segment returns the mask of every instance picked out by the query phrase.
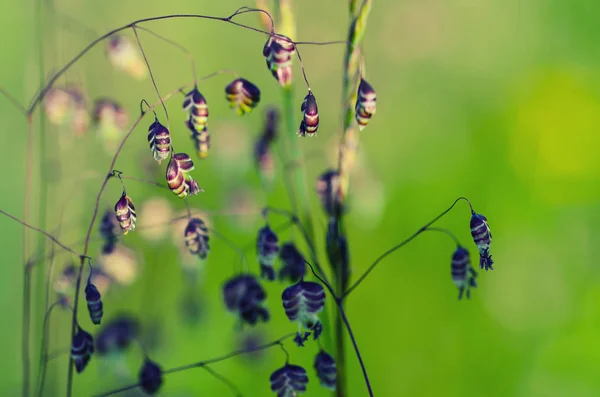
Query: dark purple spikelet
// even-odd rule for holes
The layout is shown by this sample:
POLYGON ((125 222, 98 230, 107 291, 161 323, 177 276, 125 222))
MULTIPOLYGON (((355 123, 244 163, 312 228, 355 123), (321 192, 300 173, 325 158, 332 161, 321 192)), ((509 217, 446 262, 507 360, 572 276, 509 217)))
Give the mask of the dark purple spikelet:
POLYGON ((318 129, 319 123, 318 106, 315 98, 310 89, 308 93, 304 99, 301 105, 301 110, 303 113, 303 119, 299 128, 298 136, 315 136, 318 129))
POLYGON ((193 255, 198 255, 202 259, 206 259, 209 251, 209 240, 208 229, 204 221, 199 218, 191 218, 187 225, 184 234, 186 246, 193 255))
POLYGON ((463 246, 458 246, 453 254, 451 264, 451 274, 453 282, 459 290, 458 300, 460 300, 465 292, 466 290, 466 296, 468 300, 470 297, 470 288, 476 288, 476 283, 475 279, 477 275, 476 271, 471 267, 470 262, 469 253, 463 246))
POLYGON ((147 394, 151 395, 156 393, 160 388, 162 384, 162 370, 160 366, 156 363, 147 358, 146 359, 139 373, 138 380, 140 388, 147 394))
POLYGON ((493 261, 489 252, 492 239, 492 235, 485 216, 476 213, 472 210, 472 216, 470 222, 471 234, 480 255, 480 269, 493 270, 493 261))
POLYGON ((293 283, 297 282, 305 275, 306 271, 305 258, 299 251, 293 242, 288 242, 283 244, 279 253, 279 257, 283 264, 279 271, 279 280, 288 280, 293 283))
POLYGON ((159 164, 168 157, 171 150, 171 142, 170 133, 168 129, 157 120, 156 116, 154 122, 149 126, 148 133, 148 142, 154 158, 159 164))
POLYGON ((125 235, 130 231, 134 231, 136 224, 136 215, 135 208, 132 201, 130 197, 123 192, 121 197, 115 205, 114 209, 117 220, 121 229, 125 235))
POLYGON ((102 249, 102 254, 109 254, 113 252, 115 248, 118 241, 118 237, 117 230, 119 227, 118 221, 116 219, 112 211, 107 209, 104 214, 100 222, 99 228, 100 234, 104 242, 102 249))
POLYGON ((286 365, 272 373, 270 377, 271 390, 279 397, 293 397, 297 395, 297 393, 303 393, 306 391, 306 387, 308 383, 308 376, 306 371, 303 367, 286 363, 286 365))
POLYGON ((314 339, 317 339, 322 330, 322 325, 317 314, 322 311, 324 306, 326 294, 324 289, 319 283, 306 281, 303 280, 288 287, 283 291, 282 296, 283 305, 286 315, 291 322, 298 322, 299 328, 314 332, 314 339))
POLYGON ((101 299, 101 295, 96 286, 88 279, 88 281, 85 290, 85 296, 89 313, 91 320, 94 324, 99 325, 101 322, 103 314, 103 304, 101 299))
POLYGON ((345 291, 348 285, 351 274, 349 251, 347 240, 340 229, 338 218, 334 217, 330 217, 326 234, 326 251, 329 262, 337 279, 339 274, 341 282, 341 287, 342 291, 345 291))
POLYGON ((108 321, 107 321, 97 334, 96 339, 96 347, 99 355, 122 352, 139 336, 141 327, 139 321, 128 315, 120 315, 108 321))
POLYGON ((260 137, 255 146, 254 154, 254 158, 257 170, 263 182, 270 182, 273 180, 275 169, 275 164, 271 147, 270 143, 262 137, 260 137))
POLYGON ((291 83, 293 78, 292 65, 292 57, 296 50, 293 41, 284 35, 274 34, 269 37, 263 49, 263 54, 266 58, 266 62, 267 66, 282 87, 288 87, 291 83))
POLYGON ((273 281, 275 278, 275 272, 273 265, 279 251, 278 238, 274 231, 267 225, 259 230, 257 238, 257 250, 258 260, 261 267, 261 277, 269 281, 273 281))
POLYGON ((334 392, 336 388, 337 370, 336 365, 334 358, 328 353, 321 349, 315 358, 314 365, 318 377, 322 386, 334 392))
POLYGON ((209 114, 206 98, 201 94, 195 85, 191 91, 187 93, 183 103, 183 107, 184 111, 188 112, 189 116, 186 122, 187 127, 193 132, 198 133, 206 128, 209 114))
POLYGON ((188 196, 198 194, 201 190, 196 181, 188 174, 195 168, 194 164, 189 155, 185 153, 178 153, 173 154, 166 168, 166 177, 167 183, 171 191, 180 198, 185 198, 188 196))
POLYGON ((242 274, 228 280, 223 287, 223 298, 226 306, 229 311, 235 313, 240 317, 241 321, 250 325, 255 325, 258 321, 267 322, 270 318, 269 313, 264 304, 267 296, 265 291, 255 277, 250 274, 242 274))
POLYGON ((343 207, 340 186, 340 180, 339 173, 334 170, 327 170, 318 178, 316 185, 316 190, 323 208, 327 215, 331 217, 339 217, 343 211, 343 207))
POLYGON ((76 334, 74 335, 71 347, 71 356, 74 362, 77 373, 81 373, 85 368, 89 362, 94 351, 94 343, 92 335, 78 327, 76 334))
POLYGON ((263 132, 262 137, 266 142, 271 143, 275 140, 278 134, 279 126, 279 118, 280 118, 278 110, 275 108, 269 108, 265 114, 265 120, 263 132))
POLYGON ((256 107, 260 101, 261 95, 259 88, 248 80, 242 78, 237 78, 225 87, 226 98, 229 103, 230 108, 234 109, 237 114, 241 116, 252 111, 252 109, 256 107))
POLYGON ((376 113, 376 92, 368 82, 361 78, 358 90, 357 99, 355 107, 355 117, 360 129, 361 130, 366 127, 371 118, 376 113))

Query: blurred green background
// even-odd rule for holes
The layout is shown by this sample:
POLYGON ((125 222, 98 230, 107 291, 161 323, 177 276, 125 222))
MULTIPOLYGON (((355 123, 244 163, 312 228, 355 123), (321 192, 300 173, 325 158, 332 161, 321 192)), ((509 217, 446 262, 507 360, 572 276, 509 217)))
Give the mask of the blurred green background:
MULTIPOLYGON (((347 220, 353 271, 356 277, 382 252, 405 238, 464 194, 488 218, 493 234, 494 271, 481 274, 470 301, 458 301, 449 273, 452 242, 442 234, 425 234, 383 262, 348 300, 347 310, 377 396, 600 396, 600 288, 592 248, 600 243, 595 227, 600 219, 598 186, 600 165, 600 97, 599 4, 593 1, 517 0, 375 0, 364 42, 367 74, 378 95, 378 113, 361 135, 360 156, 352 182, 352 209, 347 220)), ((236 212, 243 203, 247 216, 207 216, 208 223, 242 247, 252 243, 261 222, 255 210, 266 204, 290 208, 282 183, 283 165, 278 163, 276 190, 265 195, 252 164, 251 144, 261 130, 266 105, 281 106, 280 90, 265 66, 262 51, 264 36, 219 22, 197 20, 167 20, 144 25, 192 50, 201 76, 223 68, 233 69, 262 88, 261 105, 251 114, 239 119, 227 108, 222 89, 230 77, 215 77, 199 87, 209 102, 213 146, 208 160, 198 161, 193 175, 207 192, 191 199, 192 207, 204 211, 236 212)), ((138 266, 130 285, 111 285, 104 299, 106 320, 124 310, 143 319, 152 358, 168 368, 220 355, 237 348, 236 319, 225 311, 219 294, 223 281, 232 275, 237 255, 216 237, 211 239, 212 250, 191 295, 200 302, 198 321, 192 324, 181 315, 181 298, 187 288, 178 250, 173 245, 170 226, 166 237, 149 240, 142 227, 125 238, 125 245, 136 252, 138 266)), ((60 222, 60 239, 80 250, 95 198, 110 159, 93 130, 78 138, 67 129, 47 125, 48 223, 45 228, 53 231, 60 222)), ((343 45, 301 48, 308 77, 319 104, 321 121, 318 138, 300 140, 322 261, 325 218, 313 193, 317 175, 335 163, 335 145, 340 132, 343 45)), ((4 217, 1 221, 3 264, 0 276, 0 308, 4 320, 0 332, 0 395, 15 396, 21 392, 22 226, 4 217)), ((0 85, 26 105, 39 88, 34 1, 4 3, 0 26, 3 39, 0 85)), ((53 6, 100 34, 139 18, 176 13, 197 13, 226 16, 247 1, 91 2, 57 1, 53 6)), ((140 99, 157 100, 149 79, 140 82, 112 68, 99 44, 56 83, 81 85, 90 100, 103 96, 115 97, 136 118, 140 99)), ((26 121, 4 98, 0 106, 4 152, 0 164, 5 173, 0 209, 23 217, 26 121)), ((348 20, 347 0, 294 2, 298 41, 345 40, 348 20)), ((92 39, 53 13, 44 1, 43 29, 46 76, 53 74, 92 39)), ((270 395, 268 377, 286 358, 274 347, 255 359, 231 359, 214 366, 249 396, 270 395)), ((142 354, 134 346, 119 365, 127 370, 114 371, 111 365, 95 356, 84 373, 75 377, 74 396, 86 396, 135 381, 142 354)), ((189 63, 182 53, 146 33, 139 32, 162 94, 192 81, 189 63)), ((162 181, 164 166, 158 168, 147 149, 146 131, 151 119, 146 116, 128 142, 115 167, 132 176, 162 181)), ((201 369, 168 375, 160 395, 172 397, 225 395, 231 391, 201 369)), ((255 329, 266 342, 296 329, 284 316, 279 298, 283 284, 268 285, 272 321, 255 329)), ((146 200, 166 198, 176 214, 185 207, 170 192, 126 180, 141 223, 146 200)), ((452 229, 473 254, 467 205, 462 203, 436 225, 452 229)), ((167 102, 175 147, 192 151, 181 107, 182 95, 167 102)), ((58 310, 51 315, 51 353, 69 346, 70 313, 58 310)), ((307 395, 325 396, 311 367, 316 344, 301 349, 288 344, 292 362, 306 367, 311 378, 307 395)), ((46 396, 63 395, 68 358, 65 354, 49 363, 46 396)), ((35 291, 32 327, 32 371, 36 376, 44 290, 35 291)), ((364 396, 366 391, 358 363, 348 343, 349 396, 364 396)), ((119 182, 111 179, 100 209, 112 207, 120 195, 119 182)), ((304 91, 295 64, 297 119, 304 91)), ((54 276, 72 259, 63 254, 56 256, 54 276)), ((95 332, 82 305, 81 326, 95 332)), ((240 21, 260 27, 257 15, 245 15, 240 21)), ((39 158, 34 158, 34 182, 39 187, 39 158)), ((37 219, 37 186, 31 219, 37 219)), ((159 213, 147 210, 154 223, 162 219, 159 213)), ((247 261, 256 270, 255 256, 251 249, 247 261)), ((90 251, 94 256, 100 245, 96 242, 90 251)), ((32 247, 39 237, 31 232, 32 247)))

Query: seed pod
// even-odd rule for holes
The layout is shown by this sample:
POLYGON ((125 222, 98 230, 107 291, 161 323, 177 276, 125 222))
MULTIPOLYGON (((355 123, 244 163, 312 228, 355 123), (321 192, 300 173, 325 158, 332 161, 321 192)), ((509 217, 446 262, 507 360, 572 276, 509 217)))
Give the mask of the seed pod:
POLYGON ((357 101, 355 107, 355 117, 361 131, 365 127, 366 127, 369 121, 376 111, 376 92, 368 82, 361 78, 357 96, 357 101))
POLYGON ((199 133, 206 128, 209 112, 206 99, 198 90, 196 85, 186 96, 184 100, 183 107, 184 111, 189 112, 189 117, 186 121, 186 125, 192 132, 199 133))
POLYGON ((478 250, 480 255, 480 269, 493 270, 493 261, 489 252, 492 239, 492 235, 485 216, 476 213, 472 210, 472 216, 470 222, 471 234, 478 250))
POLYGON ((225 87, 225 91, 227 100, 228 100, 230 108, 235 109, 236 113, 241 116, 252 111, 252 109, 256 107, 260 101, 260 92, 259 88, 247 80, 242 78, 238 78, 225 87))
POLYGON ((303 118, 298 132, 298 136, 315 136, 318 129, 319 123, 318 106, 315 98, 311 91, 309 89, 308 95, 304 99, 301 106, 301 110, 303 113, 303 118))
POLYGON ((453 282, 459 290, 458 300, 462 299, 463 294, 466 290, 466 296, 468 300, 470 297, 470 287, 474 288, 477 286, 475 279, 477 274, 470 264, 469 252, 463 246, 458 246, 453 254, 451 264, 451 274, 453 282))
POLYGON ((206 125, 204 129, 200 133, 192 132, 191 137, 194 143, 194 147, 196 151, 197 156, 201 159, 207 158, 210 147, 210 134, 206 125))
POLYGON ((337 370, 335 361, 333 357, 325 351, 321 349, 315 358, 314 365, 318 377, 322 386, 332 391, 335 391, 336 387, 337 370))
POLYGON ((154 122, 150 126, 148 130, 148 138, 149 146, 153 154, 154 159, 160 164, 164 159, 168 158, 171 148, 171 142, 170 133, 168 129, 163 125, 155 118, 154 122))
POLYGON ((189 155, 182 153, 178 153, 173 155, 166 169, 166 177, 167 183, 172 192, 180 198, 184 198, 190 195, 195 195, 201 190, 195 180, 193 180, 189 174, 194 169, 194 165, 189 155))
POLYGON ((135 231, 136 215, 135 208, 132 201, 130 197, 123 192, 122 197, 116 202, 114 210, 115 210, 116 218, 122 231, 123 231, 125 235, 130 231, 135 231))
POLYGON ((292 56, 295 52, 295 45, 288 37, 281 35, 271 35, 267 41, 263 49, 263 54, 266 58, 266 62, 267 66, 282 87, 287 87, 291 84, 293 75, 292 68, 292 56))
POLYGON ((139 49, 129 38, 115 34, 110 37, 107 46, 107 54, 110 62, 117 68, 124 71, 133 77, 140 80, 145 78, 147 74, 147 69, 145 63, 140 54, 139 49))
POLYGON ((94 324, 99 325, 101 322, 103 314, 103 304, 101 299, 101 295, 96 286, 92 284, 89 278, 85 290, 85 294, 87 305, 91 320, 94 324))
POLYGON ((208 230, 204 221, 199 218, 192 218, 187 225, 184 233, 186 246, 193 255, 198 255, 202 259, 206 259, 209 249, 209 241, 208 230))
POLYGON ((285 366, 273 372, 270 377, 271 390, 279 396, 282 397, 291 397, 306 391, 306 387, 308 383, 308 378, 306 370, 300 366, 290 364, 286 364, 285 366))
POLYGON ((343 212, 343 207, 340 186, 340 180, 339 173, 334 170, 328 170, 322 174, 317 181, 316 188, 321 204, 327 215, 338 218, 343 212))
POLYGON ((223 298, 228 310, 239 315, 241 321, 255 326, 259 319, 265 322, 269 320, 269 312, 264 306, 267 294, 258 281, 253 275, 247 274, 242 274, 227 281, 223 287, 223 298))
POLYGON ((78 326, 77 332, 74 336, 72 341, 71 350, 71 356, 74 361, 75 366, 77 373, 81 373, 85 368, 89 362, 94 351, 94 346, 93 339, 92 335, 86 332, 79 327, 78 326))
POLYGON ((261 267, 261 277, 269 281, 273 281, 275 278, 275 273, 273 265, 279 251, 278 240, 277 236, 271 228, 267 225, 259 230, 257 238, 257 250, 258 260, 261 267))
POLYGON ((140 371, 138 378, 138 382, 141 389, 146 393, 151 395, 156 393, 160 388, 162 384, 162 370, 160 366, 156 363, 147 358, 146 359, 140 371))
POLYGON ((140 325, 139 321, 129 316, 121 315, 110 320, 101 328, 96 337, 96 346, 99 355, 122 352, 129 346, 131 342, 137 338, 140 332, 140 325))
POLYGON ((287 243, 283 244, 279 253, 279 257, 283 264, 279 272, 279 279, 282 280, 288 279, 290 282, 294 283, 300 280, 305 275, 306 271, 305 258, 291 241, 287 243))
POLYGON ((323 310, 326 295, 323 288, 320 284, 313 282, 301 281, 288 287, 283 291, 282 296, 283 306, 287 317, 293 322, 298 322, 300 326, 309 331, 313 331, 314 340, 318 338, 322 330, 322 325, 318 317, 318 313, 323 310))

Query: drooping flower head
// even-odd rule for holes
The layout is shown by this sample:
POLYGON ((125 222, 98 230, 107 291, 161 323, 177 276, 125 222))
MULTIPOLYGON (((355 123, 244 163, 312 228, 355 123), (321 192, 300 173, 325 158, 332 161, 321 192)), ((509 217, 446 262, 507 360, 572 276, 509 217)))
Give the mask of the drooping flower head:
POLYGON ((177 153, 172 156, 166 169, 166 177, 167 183, 172 192, 180 198, 184 198, 190 195, 194 195, 198 193, 200 189, 196 181, 192 179, 189 174, 194 168, 194 164, 189 155, 182 153, 177 153))
POLYGON ((276 34, 269 37, 263 49, 263 54, 266 58, 266 62, 267 66, 282 87, 287 87, 291 84, 293 76, 292 67, 292 57, 296 50, 295 45, 288 37, 276 34))
POLYGON ((261 94, 259 88, 248 80, 241 78, 237 78, 225 87, 226 98, 229 103, 230 108, 234 109, 239 116, 243 115, 250 112, 254 108, 257 106, 260 101, 261 94))
POLYGON ((357 99, 355 107, 355 117, 361 131, 365 127, 366 127, 371 118, 376 113, 376 92, 368 82, 361 78, 361 80, 358 91, 357 99))
POLYGON ((115 34, 108 40, 107 49, 107 54, 110 62, 117 68, 124 71, 136 79, 144 79, 147 75, 147 69, 138 47, 129 38, 115 34))
POLYGON ((489 252, 492 239, 492 235, 485 216, 476 213, 472 210, 472 216, 470 222, 471 234, 479 252, 480 256, 480 269, 493 270, 493 261, 489 252))
POLYGON ((223 287, 223 298, 228 310, 239 315, 241 321, 250 325, 254 325, 260 320, 264 322, 269 321, 269 313, 264 305, 267 296, 265 291, 255 277, 250 274, 242 274, 232 278, 225 283, 223 287))
POLYGON ((146 393, 151 395, 156 393, 160 388, 162 384, 162 370, 160 366, 156 363, 147 358, 146 359, 139 373, 138 378, 139 387, 146 393))
POLYGON ((121 229, 125 235, 130 231, 134 231, 136 224, 136 215, 135 208, 131 199, 124 191, 121 197, 115 205, 114 209, 117 220, 121 229))
POLYGON ((127 348, 135 338, 137 338, 140 332, 140 326, 139 321, 129 316, 121 315, 106 322, 97 334, 96 341, 96 347, 99 355, 109 354, 110 353, 121 352, 127 348))
POLYGON ((269 281, 273 281, 275 278, 275 272, 273 265, 279 251, 278 238, 274 231, 267 225, 259 230, 257 238, 257 250, 258 260, 261 267, 261 277, 269 281))
POLYGON ((191 138, 194 144, 194 148, 199 159, 204 159, 208 157, 210 146, 211 148, 210 139, 210 135, 207 125, 201 132, 196 133, 192 131, 191 138))
POLYGON ((288 280, 293 283, 298 281, 305 275, 306 271, 305 258, 299 251, 293 242, 288 242, 283 244, 279 253, 279 257, 283 264, 283 265, 279 271, 279 280, 288 280))
POLYGON ((88 333, 79 327, 78 327, 76 333, 73 338, 71 348, 71 356, 74 361, 75 366, 77 373, 81 373, 85 368, 89 362, 94 351, 94 344, 92 335, 88 333))
POLYGON ((339 217, 343 211, 343 205, 340 187, 340 177, 338 172, 334 170, 327 170, 321 175, 317 181, 316 188, 321 204, 327 215, 331 217, 339 217))
POLYGON ((115 217, 114 213, 107 208, 100 222, 99 228, 100 230, 100 234, 104 242, 102 250, 102 254, 109 254, 113 252, 115 248, 118 241, 118 236, 117 231, 119 228, 119 224, 115 217))
POLYGON ((99 98, 94 101, 93 120, 95 124, 102 124, 104 123, 112 125, 122 130, 126 128, 129 120, 127 112, 119 103, 112 99, 108 98, 99 98))
POLYGON ((186 122, 186 126, 194 133, 199 133, 205 129, 208 121, 209 112, 206 99, 200 92, 196 85, 191 91, 186 94, 183 105, 184 111, 188 112, 189 116, 186 122))
POLYGON ((286 365, 272 373, 270 377, 271 390, 279 397, 295 397, 299 393, 303 393, 306 391, 306 387, 308 383, 308 378, 306 370, 300 366, 290 364, 286 362, 286 365))
POLYGON ((254 152, 254 156, 256 167, 261 178, 263 182, 268 185, 273 181, 275 173, 275 163, 270 143, 262 137, 256 143, 254 152))
POLYGON ((149 146, 154 158, 159 164, 169 156, 171 149, 171 142, 170 133, 168 129, 158 121, 158 118, 155 118, 154 122, 150 126, 148 130, 148 140, 149 146))
POLYGON ((262 136, 261 136, 266 142, 271 143, 277 138, 279 127, 279 118, 280 118, 278 110, 272 107, 266 111, 265 115, 265 119, 263 131, 262 136))
POLYGON ((474 288, 477 286, 475 279, 477 275, 476 271, 471 267, 469 255, 468 251, 463 246, 458 246, 453 254, 451 264, 451 274, 453 282, 459 290, 458 300, 462 299, 465 290, 467 299, 470 299, 470 288, 474 288))
POLYGON ((325 293, 324 289, 319 283, 300 280, 299 282, 288 287, 283 291, 282 296, 283 306, 288 319, 293 322, 298 322, 299 332, 296 340, 299 345, 310 335, 310 331, 313 331, 313 338, 317 340, 322 330, 322 325, 317 314, 323 310, 325 301, 325 293), (303 329, 308 331, 302 335, 303 329))
POLYGON ((301 105, 301 110, 303 113, 303 119, 301 122, 298 132, 298 136, 315 136, 318 129, 319 123, 319 119, 318 108, 317 103, 315 97, 310 90, 304 99, 301 105))
POLYGON ((88 280, 85 290, 85 296, 89 313, 91 320, 94 324, 99 325, 101 322, 103 314, 103 304, 101 299, 101 295, 98 289, 95 285, 91 283, 91 276, 88 280))
POLYGON ((208 229, 204 221, 199 218, 191 218, 187 225, 184 233, 186 246, 193 255, 198 255, 202 259, 206 259, 209 249, 209 240, 208 229))
POLYGON ((333 357, 322 349, 321 349, 315 358, 314 365, 315 370, 322 386, 334 392, 336 388, 337 370, 335 361, 333 357))

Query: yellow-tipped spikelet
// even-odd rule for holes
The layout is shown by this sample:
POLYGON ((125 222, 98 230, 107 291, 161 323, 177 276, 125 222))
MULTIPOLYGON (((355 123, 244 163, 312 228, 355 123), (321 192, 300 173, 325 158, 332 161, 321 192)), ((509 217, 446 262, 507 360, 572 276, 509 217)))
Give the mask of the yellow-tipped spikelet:
POLYGON ((359 129, 361 130, 366 127, 371 118, 376 113, 376 92, 366 80, 362 79, 361 80, 358 91, 357 100, 355 108, 355 114, 356 120, 359 125, 359 129))
POLYGON ((247 80, 242 78, 238 78, 225 87, 225 91, 227 100, 228 100, 230 108, 234 109, 237 114, 241 116, 249 112, 259 104, 261 92, 257 86, 247 80))
POLYGON ((189 117, 186 121, 186 125, 192 132, 198 133, 205 129, 208 121, 209 112, 206 99, 195 86, 190 92, 186 94, 183 105, 183 110, 189 113, 189 117))
POLYGON ((136 215, 135 208, 131 199, 124 191, 122 195, 117 202, 114 207, 116 218, 122 231, 123 231, 125 235, 130 231, 134 231, 136 223, 136 215))
POLYGON ((148 138, 149 146, 152 152, 154 159, 160 164, 164 159, 168 158, 171 148, 171 144, 170 133, 168 129, 163 125, 155 118, 154 122, 150 126, 148 130, 148 138))
POLYGON ((171 191, 180 198, 185 198, 189 195, 194 195, 201 191, 196 181, 192 179, 189 173, 194 169, 194 165, 189 155, 182 153, 177 153, 172 156, 166 170, 166 177, 167 183, 171 191))

